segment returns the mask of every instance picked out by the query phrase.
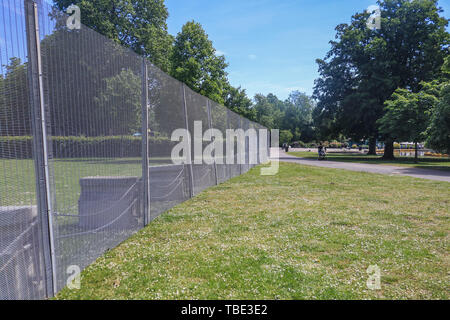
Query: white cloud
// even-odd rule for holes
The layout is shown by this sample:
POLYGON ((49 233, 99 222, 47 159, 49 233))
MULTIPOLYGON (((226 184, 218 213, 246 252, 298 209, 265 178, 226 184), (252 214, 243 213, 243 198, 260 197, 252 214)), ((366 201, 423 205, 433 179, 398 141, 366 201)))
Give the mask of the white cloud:
POLYGON ((226 52, 220 50, 216 50, 216 56, 219 56, 226 55, 226 52))

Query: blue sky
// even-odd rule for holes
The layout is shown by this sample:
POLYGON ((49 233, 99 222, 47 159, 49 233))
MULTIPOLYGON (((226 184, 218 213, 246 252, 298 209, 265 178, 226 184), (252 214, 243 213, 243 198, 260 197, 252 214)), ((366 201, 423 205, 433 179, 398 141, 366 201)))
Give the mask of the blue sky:
MULTIPOLYGON (((215 48, 224 54, 229 64, 228 71, 231 84, 245 89, 251 98, 257 93, 273 93, 282 99, 286 99, 291 91, 299 90, 311 95, 314 81, 318 76, 315 59, 324 57, 330 47, 328 42, 334 38, 336 25, 349 22, 354 13, 363 11, 371 5, 375 4, 376 0, 227 0, 223 1, 211 0, 165 0, 169 11, 168 27, 171 34, 176 35, 186 21, 193 20, 201 23, 213 42, 215 48)), ((448 19, 450 10, 450 0, 440 0, 440 5, 444 10, 444 14, 448 19)))

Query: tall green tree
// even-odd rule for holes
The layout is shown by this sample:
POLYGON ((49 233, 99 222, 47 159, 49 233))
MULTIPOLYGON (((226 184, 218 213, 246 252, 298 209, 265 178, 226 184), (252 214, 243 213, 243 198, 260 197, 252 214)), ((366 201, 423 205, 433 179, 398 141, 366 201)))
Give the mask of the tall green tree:
POLYGON ((93 1, 87 0, 53 0, 57 8, 64 11, 72 4, 79 6, 81 11, 81 22, 94 30, 120 44, 130 48, 138 54, 146 56, 157 66, 166 72, 170 69, 170 63, 169 58, 173 41, 173 37, 168 34, 166 21, 168 17, 168 11, 163 0, 97 0, 93 1))
POLYGON ((427 137, 426 141, 428 146, 437 151, 443 152, 449 154, 450 154, 450 83, 448 82, 443 85, 441 90, 439 102, 438 102, 433 111, 429 127, 426 133, 427 137))
POLYGON ((289 144, 292 140, 294 136, 293 135, 291 131, 287 130, 281 130, 279 136, 279 141, 280 145, 283 145, 285 143, 289 144))
POLYGON ((234 87, 227 83, 224 90, 224 105, 233 111, 251 120, 255 120, 256 113, 251 99, 247 95, 244 88, 243 90, 241 87, 234 87))
POLYGON ((425 141, 426 135, 426 130, 428 126, 433 108, 438 102, 436 86, 424 83, 424 88, 416 94, 406 89, 397 89, 393 94, 391 99, 386 101, 385 106, 385 115, 377 121, 380 126, 380 132, 385 134, 397 140, 406 141, 411 141, 415 143, 415 161, 418 162, 418 156, 417 147, 419 142, 425 141))
POLYGON ((31 110, 29 106, 28 88, 27 81, 27 65, 21 61, 21 59, 17 57, 12 57, 7 65, 4 66, 5 73, 0 75, 0 135, 14 136, 15 135, 31 135, 31 110))
POLYGON ((65 28, 57 28, 54 32, 43 39, 41 45, 43 69, 45 73, 45 85, 49 93, 46 98, 51 114, 51 134, 57 136, 75 136, 79 135, 94 136, 110 134, 112 127, 104 118, 104 113, 98 110, 102 106, 94 99, 107 92, 108 80, 118 75, 124 70, 133 70, 134 74, 140 74, 142 62, 132 51, 111 40, 105 41, 103 36, 87 31, 69 30, 65 28))
POLYGON ((256 94, 254 98, 255 103, 254 106, 256 117, 256 122, 260 123, 270 129, 282 129, 282 126, 284 114, 283 110, 284 102, 278 99, 275 95, 271 94, 265 96, 261 94, 256 94))
MULTIPOLYGON (((329 135, 344 134, 355 139, 370 139, 370 151, 374 154, 376 138, 380 138, 377 122, 384 114, 384 102, 389 99, 397 88, 406 88, 414 92, 419 91, 421 82, 433 80, 439 73, 444 58, 448 53, 449 35, 445 28, 449 22, 438 14, 443 11, 437 6, 437 0, 386 0, 378 2, 381 12, 381 28, 372 30, 366 26, 370 13, 355 13, 350 24, 342 24, 336 27, 336 41, 331 41, 331 49, 323 60, 318 60, 320 77, 316 80, 314 96, 318 99, 318 108, 315 114, 316 122, 322 123, 319 127, 329 135)), ((385 135, 383 138, 386 143, 384 158, 393 158, 393 138, 385 135)))
POLYGON ((98 118, 102 119, 110 125, 110 131, 113 127, 115 131, 105 132, 105 134, 113 135, 130 135, 141 130, 141 78, 129 69, 124 69, 118 74, 105 80, 105 86, 95 99, 97 106, 96 110, 98 118))
POLYGON ((171 75, 188 85, 190 88, 199 93, 206 96, 220 104, 224 104, 224 91, 228 83, 225 68, 228 66, 223 55, 218 57, 212 42, 200 24, 194 21, 190 21, 185 24, 177 35, 175 39, 173 51, 171 57, 171 75))
POLYGON ((297 91, 293 91, 285 102, 283 123, 282 125, 283 129, 289 129, 293 134, 295 140, 301 140, 305 142, 308 142, 314 139, 314 135, 313 120, 312 116, 315 104, 312 98, 304 93, 297 91))
POLYGON ((442 81, 438 87, 439 91, 439 95, 437 104, 433 109, 430 123, 426 133, 427 138, 426 142, 428 146, 435 150, 449 154, 450 154, 450 57, 448 55, 442 69, 443 73, 443 77, 442 81))

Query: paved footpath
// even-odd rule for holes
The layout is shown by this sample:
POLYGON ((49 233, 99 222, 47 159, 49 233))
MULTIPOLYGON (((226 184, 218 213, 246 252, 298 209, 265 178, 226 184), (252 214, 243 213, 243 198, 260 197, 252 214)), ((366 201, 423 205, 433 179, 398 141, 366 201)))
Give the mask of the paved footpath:
POLYGON ((279 153, 279 160, 285 162, 299 163, 299 164, 347 170, 363 172, 377 173, 379 174, 394 175, 409 176, 417 178, 450 182, 450 171, 446 171, 429 169, 425 169, 410 167, 402 167, 396 166, 375 164, 353 163, 330 161, 326 160, 324 161, 320 161, 313 159, 301 158, 286 154, 285 152, 280 150, 279 153))

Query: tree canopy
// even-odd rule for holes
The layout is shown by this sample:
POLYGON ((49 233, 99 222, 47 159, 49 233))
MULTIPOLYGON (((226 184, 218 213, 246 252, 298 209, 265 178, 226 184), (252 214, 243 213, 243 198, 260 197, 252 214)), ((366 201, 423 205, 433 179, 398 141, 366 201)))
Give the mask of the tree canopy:
MULTIPOLYGON (((435 0, 386 0, 378 1, 381 11, 381 29, 369 29, 366 24, 370 12, 358 13, 353 16, 350 24, 341 24, 336 27, 336 40, 331 42, 331 49, 323 60, 318 59, 320 78, 316 80, 314 95, 318 102, 318 109, 315 113, 317 123, 323 135, 332 136, 341 133, 356 139, 378 138, 380 133, 377 122, 384 114, 384 102, 389 99, 397 88, 405 88, 413 92, 418 92, 421 81, 431 81, 438 75, 444 58, 448 53, 449 35, 445 28, 449 21, 439 15, 440 11, 435 0)), ((390 158, 394 154, 384 154, 390 158)), ((384 136, 385 141, 391 137, 384 136)))
POLYGON ((450 56, 448 56, 442 68, 443 74, 441 79, 428 85, 432 86, 435 85, 438 92, 437 97, 437 101, 433 109, 429 125, 426 132, 427 139, 426 140, 427 145, 435 150, 450 154, 450 56))
POLYGON ((53 0, 58 9, 65 11, 70 5, 74 4, 80 7, 81 13, 81 22, 94 30, 120 44, 130 48, 138 54, 146 56, 158 67, 167 72, 170 68, 170 63, 169 58, 172 47, 173 37, 168 34, 166 21, 169 15, 163 0, 141 1, 143 0, 98 0, 94 1, 84 0, 53 0))
POLYGON ((223 94, 224 90, 227 85, 227 75, 225 68, 228 66, 223 55, 218 57, 211 41, 208 36, 200 24, 194 21, 191 21, 186 23, 176 37, 171 57, 171 64, 172 66, 171 73, 174 77, 188 85, 192 89, 197 92, 208 97, 217 102, 222 104, 224 103, 223 94))

